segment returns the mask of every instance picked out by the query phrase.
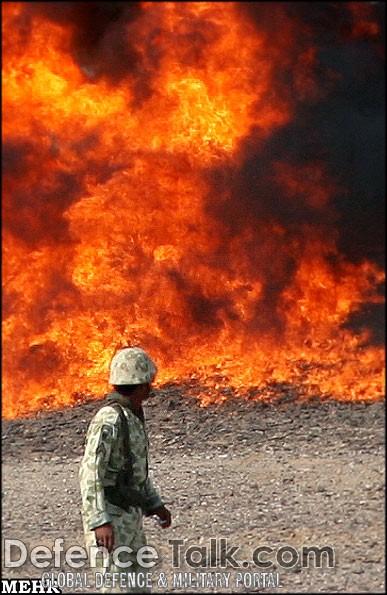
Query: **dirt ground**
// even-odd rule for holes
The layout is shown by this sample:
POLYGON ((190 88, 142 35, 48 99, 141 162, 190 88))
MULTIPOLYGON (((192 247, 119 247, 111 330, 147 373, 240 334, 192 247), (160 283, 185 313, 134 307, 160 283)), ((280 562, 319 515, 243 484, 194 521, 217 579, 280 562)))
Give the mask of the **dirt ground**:
MULTIPOLYGON (((214 593, 261 592, 284 593, 385 593, 385 402, 370 403, 317 400, 301 402, 282 392, 273 404, 233 398, 220 405, 199 407, 195 398, 186 396, 183 386, 164 387, 145 408, 150 440, 150 466, 153 479, 173 514, 173 526, 163 531, 151 517, 144 520, 149 544, 155 547, 159 556, 157 565, 151 569, 152 591, 156 593, 179 592, 214 593), (305 556, 304 546, 330 547, 334 559, 322 556, 322 567, 317 568, 314 558, 305 556), (262 546, 269 548, 260 560, 272 562, 269 568, 252 564, 253 551, 262 546), (223 561, 220 550, 235 547, 233 558, 242 566, 235 568, 223 561), (191 572, 197 588, 184 582, 180 572, 191 572), (168 585, 158 583, 162 572, 166 575, 168 585), (190 560, 202 564, 194 569, 189 565, 190 560), (202 554, 204 545, 209 557, 205 562, 202 554), (181 558, 172 565, 178 549, 181 558)), ((93 414, 101 404, 99 400, 86 402, 70 408, 38 414, 28 418, 3 422, 2 433, 2 539, 22 540, 29 550, 38 544, 52 548, 55 539, 63 537, 65 553, 70 545, 83 544, 78 473, 86 429, 93 414)), ((63 573, 70 570, 62 558, 62 568, 53 568, 53 559, 46 569, 33 568, 28 558, 23 567, 2 568, 2 577, 27 578, 40 577, 43 572, 63 573)), ((74 585, 64 586, 63 592, 94 592, 92 574, 82 567, 74 585)))

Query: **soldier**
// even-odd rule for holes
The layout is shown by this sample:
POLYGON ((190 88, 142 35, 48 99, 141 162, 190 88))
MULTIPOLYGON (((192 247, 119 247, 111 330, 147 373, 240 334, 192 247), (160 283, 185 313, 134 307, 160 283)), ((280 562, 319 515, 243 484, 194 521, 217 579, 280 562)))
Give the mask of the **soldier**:
MULTIPOLYGON (((119 562, 132 563, 123 568, 115 564, 111 555, 103 561, 104 567, 96 570, 100 573, 146 573, 147 570, 138 565, 137 550, 147 544, 142 524, 142 516, 156 515, 162 528, 171 526, 171 515, 148 477, 148 443, 142 403, 151 396, 150 386, 158 370, 151 358, 140 347, 126 347, 116 353, 111 361, 109 382, 115 389, 107 394, 104 405, 93 418, 88 429, 84 454, 80 468, 80 483, 82 499, 82 514, 87 550, 92 546, 104 546, 109 553, 120 546, 129 546, 120 551, 119 562)), ((131 590, 118 584, 112 588, 104 586, 99 592, 149 592, 149 590, 136 587, 131 590)))

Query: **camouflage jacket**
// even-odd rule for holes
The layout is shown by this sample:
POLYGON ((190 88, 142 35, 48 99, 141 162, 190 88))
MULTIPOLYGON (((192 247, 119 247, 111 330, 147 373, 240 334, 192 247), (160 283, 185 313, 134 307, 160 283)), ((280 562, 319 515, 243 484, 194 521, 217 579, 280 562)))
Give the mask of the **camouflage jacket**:
MULTIPOLYGON (((96 414, 92 420, 87 431, 84 455, 81 462, 79 473, 80 486, 82 499, 82 514, 84 522, 88 529, 93 529, 111 521, 111 514, 121 513, 120 509, 106 500, 104 492, 105 487, 116 485, 117 474, 123 466, 125 462, 122 431, 118 411, 107 403, 96 414)), ((129 427, 129 442, 132 455, 133 481, 133 488, 140 490, 143 497, 142 511, 148 512, 164 504, 148 476, 148 439, 144 422, 127 407, 123 408, 129 427)))

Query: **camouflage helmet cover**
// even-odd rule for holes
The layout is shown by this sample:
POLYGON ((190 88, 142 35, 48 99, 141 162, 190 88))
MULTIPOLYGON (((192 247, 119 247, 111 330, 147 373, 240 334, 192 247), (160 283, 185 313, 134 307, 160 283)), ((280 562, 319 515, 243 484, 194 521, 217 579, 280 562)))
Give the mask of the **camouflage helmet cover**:
POLYGON ((109 383, 113 385, 129 385, 146 384, 152 382, 156 375, 157 371, 156 365, 144 350, 138 347, 127 347, 119 351, 113 356, 110 367, 110 374, 109 383))

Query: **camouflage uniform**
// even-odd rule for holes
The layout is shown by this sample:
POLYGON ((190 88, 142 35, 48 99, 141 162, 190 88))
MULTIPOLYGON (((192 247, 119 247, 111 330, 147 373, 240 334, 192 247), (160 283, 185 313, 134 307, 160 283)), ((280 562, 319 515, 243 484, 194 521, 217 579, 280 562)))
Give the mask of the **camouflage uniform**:
MULTIPOLYGON (((91 545, 95 546, 96 542, 94 529, 106 523, 112 523, 114 530, 114 548, 121 546, 129 546, 134 553, 121 552, 119 558, 120 562, 132 561, 133 565, 123 568, 117 567, 109 556, 109 566, 102 568, 102 557, 94 571, 101 572, 119 572, 123 573, 146 572, 148 571, 136 563, 136 552, 142 546, 146 545, 146 540, 142 525, 142 514, 164 505, 148 476, 148 441, 144 420, 131 411, 129 403, 123 410, 129 423, 129 443, 132 454, 133 478, 133 487, 141 490, 143 497, 143 507, 134 506, 126 511, 107 501, 104 492, 104 488, 115 485, 118 472, 124 464, 123 440, 119 416, 115 408, 106 403, 97 413, 92 420, 87 433, 85 450, 79 473, 82 501, 82 515, 87 551, 91 545)), ((140 589, 123 589, 117 588, 100 589, 100 592, 140 592, 140 589)), ((112 392, 109 397, 115 397, 112 392)))

